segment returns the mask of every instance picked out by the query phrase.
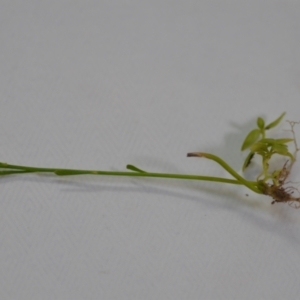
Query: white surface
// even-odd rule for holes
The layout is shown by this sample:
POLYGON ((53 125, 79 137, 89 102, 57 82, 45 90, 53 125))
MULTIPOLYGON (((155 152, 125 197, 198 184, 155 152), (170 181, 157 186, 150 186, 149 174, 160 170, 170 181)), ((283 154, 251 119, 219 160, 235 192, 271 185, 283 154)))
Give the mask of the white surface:
MULTIPOLYGON (((300 120, 300 3, 296 1, 141 1, 1 1, 0 20, 0 88, 1 161, 38 166, 114 170, 123 170, 128 162, 150 171, 227 176, 213 161, 185 157, 188 151, 205 151, 220 155, 239 171, 244 157, 239 149, 245 135, 254 125, 258 114, 270 121, 286 110, 290 120, 300 120)), ((217 184, 168 180, 92 177, 57 178, 53 176, 26 175, 1 179, 0 224, 0 299, 299 299, 300 245, 300 212, 285 205, 270 205, 271 199, 257 196, 243 188, 217 184)))

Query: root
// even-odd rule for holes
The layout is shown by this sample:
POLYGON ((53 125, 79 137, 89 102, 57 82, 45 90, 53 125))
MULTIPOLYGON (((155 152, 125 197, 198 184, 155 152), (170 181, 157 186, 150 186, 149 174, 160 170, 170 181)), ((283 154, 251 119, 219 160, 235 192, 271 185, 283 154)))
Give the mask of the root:
POLYGON ((282 169, 276 177, 277 184, 273 184, 263 183, 264 187, 263 193, 273 198, 271 204, 280 203, 286 203, 290 206, 294 208, 300 208, 300 193, 298 189, 292 186, 286 186, 290 181, 286 182, 287 179, 296 160, 297 153, 300 149, 298 146, 294 130, 294 126, 297 124, 300 124, 300 122, 287 121, 290 125, 291 129, 287 131, 291 131, 293 137, 295 150, 293 155, 295 160, 287 160, 283 166, 282 169), (297 192, 299 197, 295 197, 293 193, 297 192))
POLYGON ((293 138, 294 148, 295 148, 293 156, 294 156, 294 160, 289 164, 288 169, 290 171, 294 163, 296 162, 297 158, 297 153, 300 149, 298 146, 296 137, 295 133, 294 128, 295 125, 300 124, 300 122, 291 121, 287 121, 289 124, 291 128, 288 130, 286 131, 290 131, 292 134, 293 138))
POLYGON ((270 196, 274 199, 271 203, 271 204, 280 203, 287 203, 291 206, 295 208, 300 208, 300 197, 294 197, 293 195, 295 191, 297 191, 299 195, 299 190, 294 187, 290 186, 286 187, 273 185, 269 186, 267 184, 264 194, 270 196))

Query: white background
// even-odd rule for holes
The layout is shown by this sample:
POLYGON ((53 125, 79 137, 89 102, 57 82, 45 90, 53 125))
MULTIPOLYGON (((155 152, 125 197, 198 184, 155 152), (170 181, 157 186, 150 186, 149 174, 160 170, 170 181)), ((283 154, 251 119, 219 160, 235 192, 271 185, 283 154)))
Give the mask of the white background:
MULTIPOLYGON (((146 1, 63 0, 41 1, 2 0, 0 14, 0 155, 3 162, 36 166, 113 170, 124 170, 127 162, 149 171, 228 176, 215 162, 198 158, 186 158, 186 152, 203 151, 220 155, 239 172, 245 155, 239 150, 244 137, 255 125, 257 115, 271 121, 285 111, 289 120, 300 121, 300 1, 203 1, 197 0, 175 1, 162 0, 146 1)), ((84 176, 64 178, 47 175, 28 175, 1 178, 0 223, 0 299, 299 299, 300 249, 300 211, 283 204, 270 205, 271 198, 256 195, 239 186, 175 180, 84 176)), ((299 181, 300 167, 294 178, 299 181)))

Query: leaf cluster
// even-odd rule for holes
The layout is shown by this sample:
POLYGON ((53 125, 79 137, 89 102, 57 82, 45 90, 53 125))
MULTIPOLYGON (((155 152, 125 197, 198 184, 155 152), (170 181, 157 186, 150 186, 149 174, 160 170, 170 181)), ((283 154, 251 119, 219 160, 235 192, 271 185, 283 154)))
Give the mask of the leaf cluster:
POLYGON ((278 125, 286 113, 284 111, 277 119, 270 123, 266 125, 264 120, 260 116, 257 120, 257 127, 249 132, 244 141, 241 148, 242 151, 249 149, 250 151, 244 162, 243 169, 247 168, 255 154, 259 154, 262 158, 263 168, 263 172, 258 177, 264 174, 263 182, 270 178, 274 179, 275 173, 269 174, 268 170, 269 166, 269 161, 274 154, 277 154, 289 157, 294 162, 294 156, 290 153, 286 144, 290 142, 294 141, 294 139, 288 138, 282 138, 278 139, 266 138, 266 131, 278 125))

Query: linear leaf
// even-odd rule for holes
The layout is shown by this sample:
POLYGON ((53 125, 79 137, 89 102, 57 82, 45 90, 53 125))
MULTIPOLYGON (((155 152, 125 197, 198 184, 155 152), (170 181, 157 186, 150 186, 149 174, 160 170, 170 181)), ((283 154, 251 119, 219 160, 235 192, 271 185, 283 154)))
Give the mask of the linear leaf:
POLYGON ((241 150, 242 151, 248 148, 256 142, 260 135, 260 131, 259 129, 255 129, 251 131, 250 131, 248 135, 246 137, 242 145, 241 150))
POLYGON ((259 128, 260 129, 264 129, 265 122, 264 121, 261 117, 258 117, 257 121, 257 125, 259 128))
POLYGON ((266 130, 270 129, 278 125, 286 113, 285 112, 283 113, 275 120, 269 124, 265 127, 266 130))
POLYGON ((253 158, 255 153, 251 152, 250 152, 246 158, 244 163, 243 166, 242 170, 244 171, 249 165, 251 162, 252 158, 253 158))

